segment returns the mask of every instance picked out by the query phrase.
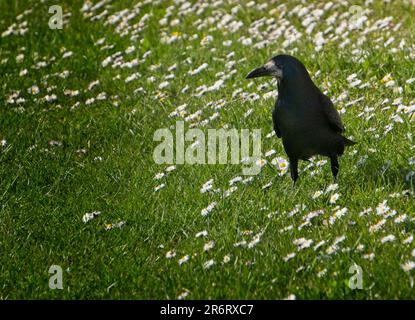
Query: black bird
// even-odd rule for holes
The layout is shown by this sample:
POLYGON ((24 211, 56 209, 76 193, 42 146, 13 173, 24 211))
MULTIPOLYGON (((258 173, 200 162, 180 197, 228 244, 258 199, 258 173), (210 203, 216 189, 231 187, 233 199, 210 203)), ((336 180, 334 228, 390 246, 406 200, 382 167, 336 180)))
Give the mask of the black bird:
POLYGON ((302 63, 294 57, 289 55, 279 55, 274 57, 264 65, 254 70, 248 74, 247 79, 265 76, 271 76, 277 78, 278 88, 278 97, 272 114, 274 129, 277 136, 282 139, 284 148, 289 158, 291 177, 295 185, 298 175, 298 159, 306 160, 315 155, 321 155, 329 157, 331 161, 331 168, 335 181, 339 170, 338 156, 343 154, 345 146, 349 146, 356 143, 341 135, 345 130, 340 117, 329 97, 322 93, 312 81, 308 72, 302 63))

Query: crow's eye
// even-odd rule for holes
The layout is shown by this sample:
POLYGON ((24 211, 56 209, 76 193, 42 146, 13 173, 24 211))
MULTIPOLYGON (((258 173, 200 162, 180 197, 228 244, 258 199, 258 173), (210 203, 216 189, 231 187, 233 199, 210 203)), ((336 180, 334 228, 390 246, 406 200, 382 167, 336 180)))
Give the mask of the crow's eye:
POLYGON ((278 64, 276 64, 276 66, 278 69, 282 69, 282 65, 278 64))

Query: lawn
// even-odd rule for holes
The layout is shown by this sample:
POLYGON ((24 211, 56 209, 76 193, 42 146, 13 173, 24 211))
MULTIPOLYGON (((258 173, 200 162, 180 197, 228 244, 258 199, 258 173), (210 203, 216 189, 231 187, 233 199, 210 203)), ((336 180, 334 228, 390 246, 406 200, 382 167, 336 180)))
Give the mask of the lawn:
POLYGON ((414 298, 415 248, 415 204, 414 197, 415 169, 415 4, 411 1, 246 1, 151 1, 127 0, 59 1, 0 1, 0 299, 395 299, 414 298), (244 79, 249 72, 279 53, 294 55, 303 62, 317 86, 331 98, 345 125, 346 136, 358 142, 340 158, 341 171, 335 184, 325 157, 315 157, 309 162, 300 162, 300 178, 294 188, 290 178, 282 142, 273 133, 271 114, 277 94, 276 82, 270 78, 244 79), (261 169, 258 175, 243 175, 244 164, 202 164, 156 163, 153 154, 160 142, 154 140, 155 131, 168 128, 174 135, 177 123, 183 121, 185 129, 200 129, 207 137, 208 129, 261 130, 261 169), (55 29, 49 9, 53 4, 62 7, 62 29, 55 29), (53 289, 51 265, 60 268, 62 289, 53 289), (349 285, 360 278, 360 289, 349 285))

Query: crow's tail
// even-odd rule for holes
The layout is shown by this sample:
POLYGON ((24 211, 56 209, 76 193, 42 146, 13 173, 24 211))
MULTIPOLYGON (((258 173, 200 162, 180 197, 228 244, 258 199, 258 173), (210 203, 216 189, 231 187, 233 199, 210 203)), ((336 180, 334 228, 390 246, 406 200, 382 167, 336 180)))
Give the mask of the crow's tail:
POLYGON ((357 143, 347 138, 343 137, 342 136, 343 140, 345 146, 351 146, 356 144, 357 143))

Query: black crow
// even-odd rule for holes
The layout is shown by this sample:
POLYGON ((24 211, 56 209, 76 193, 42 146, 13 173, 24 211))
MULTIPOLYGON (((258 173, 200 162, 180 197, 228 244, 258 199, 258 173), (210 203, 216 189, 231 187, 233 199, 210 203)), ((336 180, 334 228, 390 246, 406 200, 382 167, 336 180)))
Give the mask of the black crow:
POLYGON ((341 135, 345 130, 338 112, 334 107, 330 99, 317 88, 303 64, 297 58, 287 55, 278 55, 262 66, 249 73, 247 79, 265 76, 272 76, 277 79, 278 87, 278 97, 272 114, 274 129, 277 136, 282 139, 284 148, 289 158, 291 176, 295 185, 298 175, 298 159, 306 160, 315 155, 321 155, 329 157, 331 161, 331 169, 335 180, 339 170, 338 156, 342 155, 345 147, 356 143, 341 135))

